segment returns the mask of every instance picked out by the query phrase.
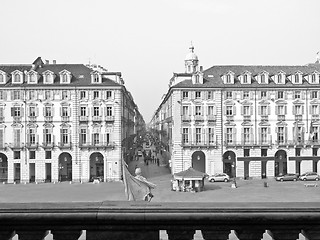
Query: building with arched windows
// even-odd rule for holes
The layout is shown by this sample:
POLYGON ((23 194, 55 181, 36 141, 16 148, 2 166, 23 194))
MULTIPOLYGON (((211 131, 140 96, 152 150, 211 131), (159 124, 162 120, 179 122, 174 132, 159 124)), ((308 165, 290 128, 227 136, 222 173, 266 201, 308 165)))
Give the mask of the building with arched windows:
POLYGON ((101 66, 77 64, 49 64, 49 61, 45 63, 38 57, 32 64, 18 65, 0 65, 0 182, 20 182, 88 181, 96 177, 108 181, 117 181, 121 179, 121 160, 126 152, 123 140, 144 128, 144 121, 130 93, 125 87, 120 72, 109 72, 101 66))
POLYGON ((169 150, 171 154, 171 162, 172 174, 187 169, 191 166, 196 169, 211 174, 224 172, 232 176, 243 178, 260 178, 273 177, 281 173, 296 173, 301 174, 307 171, 312 171, 320 173, 320 96, 320 65, 318 56, 316 63, 298 66, 244 66, 240 65, 220 66, 214 66, 204 70, 198 66, 198 59, 192 46, 185 60, 185 73, 174 73, 169 83, 169 89, 152 118, 150 126, 158 130, 165 131, 169 137, 169 150))

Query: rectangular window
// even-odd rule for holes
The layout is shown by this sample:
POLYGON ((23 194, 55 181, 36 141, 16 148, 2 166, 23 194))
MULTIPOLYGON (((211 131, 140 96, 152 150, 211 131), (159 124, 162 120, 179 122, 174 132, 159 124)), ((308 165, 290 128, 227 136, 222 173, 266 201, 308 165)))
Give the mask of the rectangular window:
POLYGON ((301 91, 295 91, 294 94, 294 98, 296 99, 300 99, 301 97, 301 91))
POLYGON ((195 115, 197 116, 201 116, 202 114, 202 110, 201 106, 195 106, 195 115))
POLYGON ((215 139, 214 138, 214 128, 208 128, 208 137, 209 143, 214 143, 215 139))
POLYGON ((106 135, 106 139, 105 140, 107 145, 109 145, 110 141, 110 135, 108 132, 106 135))
POLYGON ((243 75, 243 83, 248 83, 248 77, 245 73, 245 75, 243 75))
POLYGON ((82 144, 86 144, 87 142, 87 129, 81 129, 80 132, 80 143, 82 144))
POLYGON ((244 91, 243 94, 243 99, 249 99, 249 95, 250 97, 249 91, 244 91))
POLYGON ((278 130, 277 133, 277 140, 279 144, 284 143, 284 127, 278 127, 277 130, 278 130))
POLYGON ((15 151, 13 152, 14 154, 14 159, 20 159, 20 151, 15 151))
POLYGON ((244 157, 249 157, 250 155, 250 149, 244 149, 244 157))
POLYGON ((277 114, 280 115, 285 115, 285 106, 281 105, 275 107, 277 107, 277 114))
POLYGON ((99 91, 94 91, 93 93, 93 97, 94 99, 98 99, 99 97, 99 91))
POLYGON ((311 105, 311 114, 314 115, 315 115, 319 113, 318 106, 319 105, 311 105))
POLYGON ((69 108, 65 106, 63 107, 62 108, 62 117, 68 117, 68 112, 69 108))
POLYGON ((45 159, 51 159, 52 157, 52 152, 50 151, 45 151, 45 159))
POLYGON ((30 106, 29 109, 29 116, 31 117, 35 117, 36 115, 36 107, 34 106, 30 106))
POLYGON ((182 115, 185 116, 189 116, 189 107, 187 106, 183 106, 182 109, 182 115))
POLYGON ((19 129, 14 129, 14 145, 16 146, 20 146, 21 140, 21 130, 19 129))
POLYGON ((262 91, 260 92, 261 96, 262 99, 266 99, 267 97, 267 91, 262 91))
POLYGON ((29 151, 29 159, 35 159, 36 157, 36 151, 29 151))
POLYGON ((261 77, 261 83, 264 84, 266 83, 266 78, 264 74, 262 74, 261 77))
POLYGON ((20 90, 14 90, 13 93, 13 100, 20 100, 21 99, 20 90))
POLYGON ((196 91, 195 94, 196 99, 201 99, 201 91, 196 91))
POLYGON ((29 134, 28 138, 29 144, 34 145, 36 142, 36 138, 35 129, 29 129, 29 134))
POLYGON ((196 144, 201 143, 201 128, 196 128, 195 131, 196 129, 196 133, 195 138, 196 144))
POLYGON ((207 94, 207 98, 210 100, 214 99, 213 98, 213 91, 208 91, 207 94))
POLYGON ((64 100, 68 99, 68 91, 67 90, 63 90, 62 93, 62 100, 64 100))
POLYGON ((49 128, 45 129, 44 130, 44 138, 45 144, 51 144, 52 142, 52 129, 47 129, 49 128))
POLYGON ((46 90, 45 93, 45 100, 50 100, 51 98, 51 91, 50 90, 46 90))
POLYGON ((45 109, 45 117, 52 117, 52 107, 50 106, 46 106, 45 109))
POLYGON ((312 155, 314 156, 318 156, 317 152, 318 154, 318 148, 313 148, 312 151, 312 155))
POLYGON ((226 99, 232 99, 232 95, 233 97, 232 91, 227 91, 226 94, 226 99))
POLYGON ((208 115, 211 116, 215 115, 214 108, 214 106, 208 106, 208 115))
POLYGON ((250 128, 244 128, 243 131, 243 139, 244 143, 249 143, 250 141, 250 128))
POLYGON ((282 82, 282 74, 278 74, 278 84, 281 84, 282 82))
POLYGON ((261 115, 263 116, 267 116, 268 114, 268 107, 266 106, 260 106, 261 111, 261 115))
POLYGON ((68 138, 68 129, 62 129, 62 143, 64 144, 68 144, 69 143, 68 138))
POLYGON ((106 116, 113 116, 113 113, 112 108, 113 107, 109 106, 107 107, 106 108, 106 116))
POLYGON ((278 91, 277 94, 277 98, 280 99, 284 99, 284 92, 282 91, 278 91))
POLYGON ((20 117, 21 115, 21 107, 12 107, 11 110, 12 112, 11 113, 13 117, 20 117))
POLYGON ((226 106, 226 116, 233 116, 233 106, 226 106))
POLYGON ((4 129, 0 129, 0 147, 2 147, 3 149, 4 145, 4 129))
POLYGON ((111 99, 112 97, 112 91, 106 91, 106 99, 111 99))
POLYGON ((183 128, 182 141, 184 143, 188 143, 189 141, 189 129, 187 128, 183 128))
POLYGON ((245 106, 247 105, 243 106, 243 115, 248 116, 250 115, 250 106, 245 106))
POLYGON ((86 99, 86 91, 80 91, 80 99, 86 99))
POLYGON ((262 127, 261 130, 261 134, 260 138, 261 140, 261 144, 266 144, 267 142, 267 136, 268 132, 267 134, 267 128, 266 127, 262 127))
POLYGON ((319 138, 318 139, 319 134, 318 131, 318 127, 316 126, 312 126, 311 129, 310 135, 310 139, 315 142, 318 142, 319 138))
POLYGON ((182 93, 183 99, 188 99, 189 96, 189 92, 187 91, 183 91, 182 93))
POLYGON ((231 77, 228 73, 228 75, 226 75, 226 83, 229 83, 227 84, 231 83, 231 77))
POLYGON ((100 138, 99 133, 94 133, 93 136, 93 144, 95 145, 99 144, 99 136, 100 138))
POLYGON ((35 99, 35 91, 34 90, 30 90, 29 93, 29 98, 30 100, 35 99))
POLYGON ((299 83, 299 80, 300 78, 298 74, 296 74, 295 77, 295 83, 299 83))
POLYGON ((300 156, 301 154, 301 148, 296 148, 295 151, 295 156, 300 156))
POLYGON ((228 143, 232 143, 233 141, 233 129, 231 128, 226 128, 226 142, 228 143))
POLYGON ((302 115, 302 106, 300 105, 295 105, 294 108, 294 114, 297 115, 302 115))
POLYGON ((100 115, 99 112, 100 107, 93 107, 93 116, 99 116, 100 115))
POLYGON ((5 92, 2 90, 0 90, 0 100, 5 100, 5 92))
POLYGON ((311 94, 311 98, 313 99, 317 99, 318 97, 318 91, 312 91, 311 94))
POLYGON ((86 111, 87 107, 83 106, 81 106, 80 109, 80 116, 87 116, 86 111))
POLYGON ((267 157, 267 153, 268 149, 261 149, 261 157, 267 157))
POLYGON ((316 83, 316 76, 317 75, 313 74, 311 76, 311 81, 312 83, 316 83))

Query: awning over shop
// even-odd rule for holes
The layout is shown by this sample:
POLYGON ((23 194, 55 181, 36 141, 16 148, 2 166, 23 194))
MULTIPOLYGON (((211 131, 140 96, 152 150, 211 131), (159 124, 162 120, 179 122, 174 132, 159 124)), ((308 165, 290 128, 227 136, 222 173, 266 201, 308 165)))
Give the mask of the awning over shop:
POLYGON ((196 170, 191 167, 186 170, 178 173, 174 174, 174 178, 178 180, 203 180, 207 175, 207 174, 196 170))

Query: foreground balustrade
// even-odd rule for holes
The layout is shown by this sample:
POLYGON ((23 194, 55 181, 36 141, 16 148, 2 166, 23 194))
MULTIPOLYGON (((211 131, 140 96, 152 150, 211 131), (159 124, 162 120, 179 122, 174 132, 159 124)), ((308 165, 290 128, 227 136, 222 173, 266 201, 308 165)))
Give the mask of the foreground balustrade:
POLYGON ((54 240, 71 240, 79 238, 90 240, 110 239, 114 240, 121 239, 148 240, 159 239, 159 230, 166 230, 169 240, 184 239, 193 239, 196 230, 200 230, 204 240, 227 240, 232 230, 239 240, 257 240, 262 239, 266 231, 274 240, 297 240, 301 234, 310 240, 320 240, 320 203, 217 203, 213 202, 209 203, 171 203, 119 202, 109 202, 65 203, 42 203, 0 204, 0 239, 10 239, 17 233, 20 240, 37 239, 44 239, 50 231, 54 240), (85 238, 82 234, 85 229, 85 238))

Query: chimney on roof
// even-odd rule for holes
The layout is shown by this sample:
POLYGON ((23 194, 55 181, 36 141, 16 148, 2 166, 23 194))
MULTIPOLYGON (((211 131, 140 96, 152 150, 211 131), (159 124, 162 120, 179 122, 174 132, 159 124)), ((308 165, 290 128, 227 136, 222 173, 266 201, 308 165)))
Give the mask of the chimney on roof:
POLYGON ((53 64, 56 64, 56 60, 53 60, 53 64))
POLYGON ((200 66, 200 72, 204 71, 203 70, 203 66, 200 66))
POLYGON ((49 60, 45 60, 45 63, 48 64, 49 64, 49 60))
POLYGON ((316 62, 314 63, 320 64, 319 52, 318 50, 316 58, 316 62))

